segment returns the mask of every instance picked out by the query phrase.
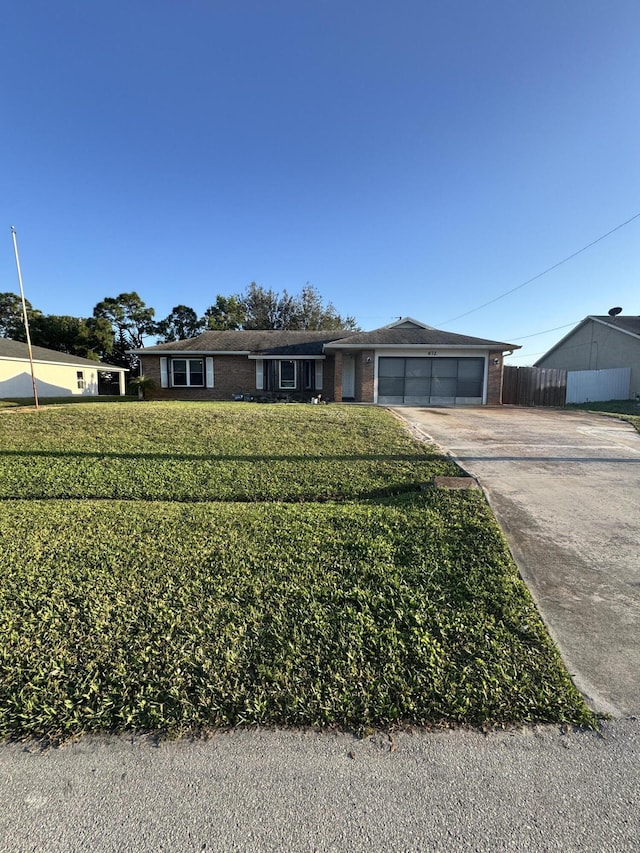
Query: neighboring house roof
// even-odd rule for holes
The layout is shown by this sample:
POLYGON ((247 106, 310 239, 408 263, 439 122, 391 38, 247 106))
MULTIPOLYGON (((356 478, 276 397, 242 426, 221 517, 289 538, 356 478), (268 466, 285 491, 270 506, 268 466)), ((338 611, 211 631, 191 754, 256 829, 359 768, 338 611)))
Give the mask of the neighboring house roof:
POLYGON ((626 316, 618 315, 613 317, 608 315, 603 316, 599 315, 590 315, 586 317, 538 359, 534 364, 534 367, 548 358, 553 352, 559 348, 579 330, 589 322, 593 322, 598 323, 610 329, 620 333, 629 335, 640 340, 640 316, 626 316))
POLYGON ((630 334, 636 337, 640 338, 640 316, 625 316, 619 315, 615 317, 592 315, 588 318, 622 332, 630 334))
MULTIPOLYGON (((60 364, 74 366, 80 366, 97 368, 109 371, 115 371, 126 372, 128 368, 124 368, 98 361, 64 353, 46 348, 36 346, 32 346, 32 354, 34 361, 60 364)), ((29 361, 29 352, 27 343, 17 341, 7 338, 0 338, 0 359, 22 360, 29 361)))
POLYGON ((131 351, 139 355, 186 354, 218 354, 307 355, 321 355, 325 349, 402 346, 487 348, 504 351, 518 349, 518 345, 462 335, 434 329, 410 318, 401 318, 394 323, 383 328, 367 332, 353 332, 348 330, 320 331, 283 331, 273 330, 251 331, 207 331, 192 339, 166 343, 131 351))

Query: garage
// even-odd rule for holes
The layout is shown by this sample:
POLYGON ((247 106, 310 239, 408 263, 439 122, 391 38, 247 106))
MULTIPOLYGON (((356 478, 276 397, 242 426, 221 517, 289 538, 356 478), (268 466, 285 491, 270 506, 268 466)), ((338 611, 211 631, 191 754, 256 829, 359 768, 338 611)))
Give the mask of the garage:
POLYGON ((377 364, 378 403, 385 405, 405 405, 416 406, 439 405, 477 405, 483 403, 483 396, 485 369, 485 357, 414 357, 380 356, 377 364))

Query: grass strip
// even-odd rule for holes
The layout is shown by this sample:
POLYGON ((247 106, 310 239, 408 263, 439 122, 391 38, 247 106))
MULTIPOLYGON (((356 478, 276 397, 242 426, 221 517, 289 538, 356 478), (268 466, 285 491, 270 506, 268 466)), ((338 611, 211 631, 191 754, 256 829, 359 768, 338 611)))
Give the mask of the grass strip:
POLYGON ((202 504, 63 501, 6 501, 0 525, 0 549, 5 556, 0 599, 0 736, 36 737, 55 740, 86 732, 140 730, 174 734, 207 727, 258 724, 338 726, 359 730, 400 724, 550 722, 593 724, 593 719, 569 677, 512 562, 502 537, 480 493, 432 491, 413 496, 360 504, 202 504))
POLYGON ((587 411, 597 413, 627 421, 632 424, 637 431, 640 432, 640 401, 636 400, 621 400, 617 401, 595 402, 580 404, 572 404, 567 406, 567 409, 587 411))

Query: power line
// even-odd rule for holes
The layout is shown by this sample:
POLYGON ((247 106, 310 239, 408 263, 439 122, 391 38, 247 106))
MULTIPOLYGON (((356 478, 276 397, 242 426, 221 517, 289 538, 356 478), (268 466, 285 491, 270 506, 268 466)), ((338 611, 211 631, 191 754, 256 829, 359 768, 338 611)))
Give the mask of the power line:
MULTIPOLYGON (((508 358, 519 359, 532 359, 536 357, 545 355, 552 350, 547 350, 544 352, 540 352, 530 353, 526 351, 522 353, 514 354, 512 353, 508 358)), ((590 341, 583 341, 576 344, 564 343, 564 351, 579 350, 591 346, 590 341)), ((608 331, 609 336, 613 333, 610 327, 608 331)), ((556 344, 550 349, 553 349, 558 345, 556 344)), ((528 337, 532 337, 535 335, 530 335, 528 337)), ((565 327, 557 327, 561 329, 565 327)))
POLYGON ((513 354, 507 357, 516 359, 517 358, 532 358, 536 356, 545 354, 546 351, 543 351, 535 353, 529 353, 513 354))
POLYGON ((577 325, 580 320, 570 323, 566 324, 539 332, 530 334, 525 336, 521 336, 516 338, 511 338, 512 341, 516 341, 526 339, 544 334, 550 332, 577 325))
POLYGON ((479 306, 450 319, 439 323, 437 325, 446 325, 494 303, 527 285, 538 279, 567 262, 633 221, 640 217, 640 212, 633 216, 578 250, 529 279, 500 295, 479 306))

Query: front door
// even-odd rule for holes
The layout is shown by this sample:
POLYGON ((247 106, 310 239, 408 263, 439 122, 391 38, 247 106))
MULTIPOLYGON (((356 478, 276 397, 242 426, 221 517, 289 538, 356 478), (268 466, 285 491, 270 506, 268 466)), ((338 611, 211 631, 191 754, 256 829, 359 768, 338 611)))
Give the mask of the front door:
POLYGON ((343 355, 342 382, 342 400, 353 400, 355 397, 355 360, 353 356, 347 355, 343 355))

